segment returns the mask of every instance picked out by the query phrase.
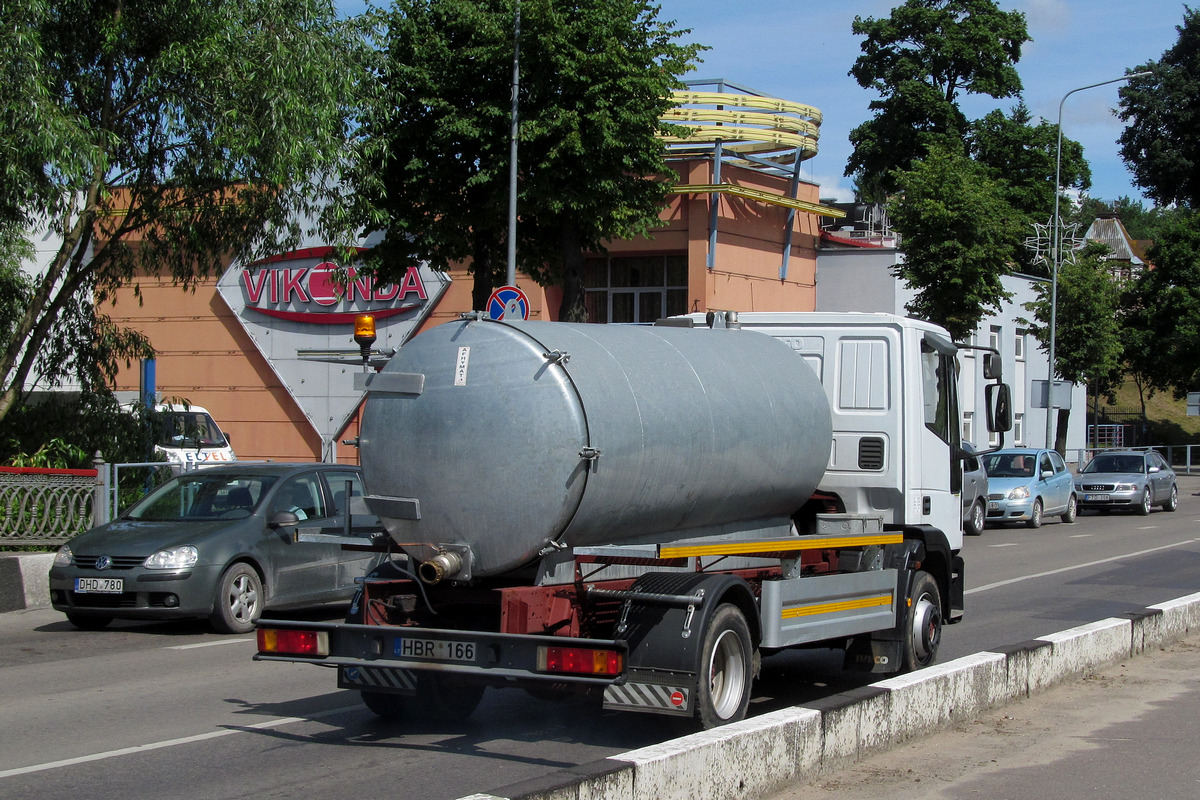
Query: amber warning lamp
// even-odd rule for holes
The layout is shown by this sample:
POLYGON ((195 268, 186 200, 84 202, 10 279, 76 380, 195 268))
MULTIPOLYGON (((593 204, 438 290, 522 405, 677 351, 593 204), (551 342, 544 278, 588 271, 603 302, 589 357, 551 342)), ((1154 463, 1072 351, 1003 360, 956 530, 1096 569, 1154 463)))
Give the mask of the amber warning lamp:
POLYGON ((368 365, 371 346, 376 342, 376 335, 375 320, 373 315, 363 314, 355 317, 354 336, 354 341, 359 345, 363 363, 365 369, 368 365))

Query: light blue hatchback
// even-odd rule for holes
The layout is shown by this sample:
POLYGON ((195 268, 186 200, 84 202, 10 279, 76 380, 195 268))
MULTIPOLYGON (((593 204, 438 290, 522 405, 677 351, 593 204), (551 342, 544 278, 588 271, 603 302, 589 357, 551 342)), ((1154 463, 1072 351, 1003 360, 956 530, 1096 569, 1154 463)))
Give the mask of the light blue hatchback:
POLYGON ((997 451, 983 456, 984 464, 988 477, 988 499, 987 518, 989 523, 1021 522, 1031 528, 1039 528, 1046 516, 1058 515, 1065 523, 1073 523, 1076 519, 1078 504, 1073 478, 1061 456, 1054 450, 1030 448, 1011 448, 997 451))

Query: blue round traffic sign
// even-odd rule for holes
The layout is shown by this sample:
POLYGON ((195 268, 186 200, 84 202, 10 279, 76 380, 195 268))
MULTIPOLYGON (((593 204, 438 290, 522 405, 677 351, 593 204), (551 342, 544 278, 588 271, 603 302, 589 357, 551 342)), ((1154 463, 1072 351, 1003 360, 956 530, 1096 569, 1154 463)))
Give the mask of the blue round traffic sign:
POLYGON ((495 290, 489 298, 487 309, 489 317, 494 320, 511 319, 529 320, 529 302, 523 291, 515 286, 502 286, 495 290))

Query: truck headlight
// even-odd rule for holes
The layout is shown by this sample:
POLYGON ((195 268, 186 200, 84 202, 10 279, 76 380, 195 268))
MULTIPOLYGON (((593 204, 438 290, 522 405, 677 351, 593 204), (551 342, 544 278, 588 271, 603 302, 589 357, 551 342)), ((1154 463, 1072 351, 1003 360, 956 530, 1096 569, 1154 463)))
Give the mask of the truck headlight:
POLYGON ((160 550, 146 559, 143 565, 146 569, 169 570, 178 570, 192 567, 198 562, 198 551, 196 547, 188 545, 160 550))
POLYGON ((1019 486, 1009 491, 1008 495, 1008 499, 1013 500, 1019 500, 1028 498, 1030 495, 1030 489, 1026 486, 1019 486))

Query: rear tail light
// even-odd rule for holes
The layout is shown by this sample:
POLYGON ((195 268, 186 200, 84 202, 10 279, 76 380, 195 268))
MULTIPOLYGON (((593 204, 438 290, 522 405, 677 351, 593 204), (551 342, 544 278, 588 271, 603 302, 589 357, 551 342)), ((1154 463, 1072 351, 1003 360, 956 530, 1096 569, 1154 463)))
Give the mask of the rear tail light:
POLYGON ((538 652, 538 670, 544 672, 570 674, 611 676, 621 675, 623 669, 623 656, 621 652, 612 650, 568 647, 539 647, 538 652))
POLYGON ((328 633, 324 631, 269 629, 257 630, 257 645, 260 653, 267 653, 306 656, 329 656, 329 642, 328 633))

